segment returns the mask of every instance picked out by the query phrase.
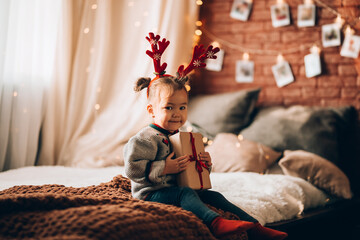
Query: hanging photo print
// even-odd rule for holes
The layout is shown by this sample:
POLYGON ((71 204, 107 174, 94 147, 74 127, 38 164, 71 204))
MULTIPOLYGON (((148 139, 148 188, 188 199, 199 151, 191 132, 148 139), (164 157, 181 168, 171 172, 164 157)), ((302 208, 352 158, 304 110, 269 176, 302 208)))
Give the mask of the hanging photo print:
POLYGON ((312 53, 310 54, 309 54, 304 57, 305 67, 305 73, 307 78, 310 78, 321 74, 321 64, 320 55, 316 53, 312 53))
POLYGON ((334 24, 330 24, 324 25, 322 27, 322 41, 323 47, 329 47, 336 46, 340 46, 341 42, 341 40, 340 27, 338 23, 332 23, 334 24))
POLYGON ((290 17, 289 8, 288 4, 284 3, 279 3, 281 4, 272 5, 271 8, 271 15, 272 23, 273 27, 278 27, 285 26, 290 24, 290 17))
POLYGON ((252 0, 234 0, 231 11, 230 16, 235 19, 237 19, 243 21, 247 21, 251 11, 252 7, 252 0))
POLYGON ((360 47, 360 36, 353 35, 351 34, 346 34, 345 37, 341 50, 340 55, 344 57, 357 58, 358 58, 360 47))
POLYGON ((243 83, 248 83, 253 82, 254 74, 254 63, 253 61, 243 60, 238 60, 240 61, 236 61, 236 82, 243 83))
POLYGON ((272 66, 272 71, 276 81, 276 83, 278 87, 282 87, 294 81, 294 77, 291 70, 289 63, 283 60, 281 61, 279 61, 276 65, 272 66))
POLYGON ((223 49, 219 49, 221 50, 217 53, 217 58, 215 59, 207 59, 205 60, 206 66, 205 68, 208 70, 213 71, 221 71, 222 69, 223 61, 224 57, 224 53, 225 53, 223 49))
POLYGON ((298 6, 298 21, 297 23, 298 27, 306 27, 315 26, 315 20, 316 8, 314 4, 303 4, 298 6))

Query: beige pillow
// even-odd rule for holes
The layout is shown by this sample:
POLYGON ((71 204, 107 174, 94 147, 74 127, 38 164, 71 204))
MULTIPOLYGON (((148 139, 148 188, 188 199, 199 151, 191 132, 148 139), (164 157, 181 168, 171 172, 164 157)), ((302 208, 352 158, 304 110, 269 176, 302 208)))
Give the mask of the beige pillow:
POLYGON ((261 144, 249 140, 243 139, 241 135, 238 136, 231 133, 218 133, 216 136, 212 144, 206 147, 205 150, 209 152, 211 156, 213 165, 212 170, 214 172, 239 172, 237 171, 264 173, 267 168, 280 158, 281 154, 261 144))
POLYGON ((279 161, 279 164, 285 174, 302 178, 308 181, 317 187, 324 190, 333 195, 344 198, 349 199, 352 197, 349 180, 347 176, 334 164, 327 160, 315 154, 301 150, 291 151, 287 149, 284 153, 284 157, 279 161))

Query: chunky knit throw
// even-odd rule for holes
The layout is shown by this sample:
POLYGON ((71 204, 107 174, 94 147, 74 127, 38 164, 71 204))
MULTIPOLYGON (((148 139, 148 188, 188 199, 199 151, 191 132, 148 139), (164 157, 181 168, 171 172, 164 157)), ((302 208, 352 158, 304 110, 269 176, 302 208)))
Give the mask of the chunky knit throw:
MULTIPOLYGON (((25 186, 16 186, 0 192, 0 239, 167 239, 215 239, 206 225, 192 213, 177 207, 163 204, 143 201, 132 198, 130 191, 130 180, 118 174, 112 181, 95 186, 77 188, 60 185, 25 186)), ((233 214, 212 208, 229 220, 238 218, 233 214)), ((247 235, 244 233, 224 238, 227 239, 247 239, 247 235)))

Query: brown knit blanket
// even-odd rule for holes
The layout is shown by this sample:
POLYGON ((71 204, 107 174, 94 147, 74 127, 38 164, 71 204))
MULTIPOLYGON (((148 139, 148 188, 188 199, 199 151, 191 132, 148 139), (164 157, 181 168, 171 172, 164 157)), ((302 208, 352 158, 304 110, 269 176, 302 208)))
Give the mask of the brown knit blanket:
MULTIPOLYGON (((130 191, 130 180, 118 174, 112 181, 95 186, 77 188, 60 185, 25 186, 16 186, 0 192, 0 239, 132 239, 215 239, 207 227, 193 214, 178 207, 157 203, 143 201, 132 198, 130 191)), ((235 215, 212 208, 228 219, 236 219, 235 215)), ((230 236, 224 239, 247 239, 246 233, 238 235, 230 236)))

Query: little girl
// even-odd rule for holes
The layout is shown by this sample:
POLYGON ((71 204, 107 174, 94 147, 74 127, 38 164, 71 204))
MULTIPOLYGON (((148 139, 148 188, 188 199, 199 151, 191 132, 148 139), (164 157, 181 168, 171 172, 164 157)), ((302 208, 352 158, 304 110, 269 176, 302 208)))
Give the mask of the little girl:
MULTIPOLYGON (((186 169, 189 163, 189 156, 180 156, 175 159, 169 139, 170 135, 177 133, 179 128, 187 121, 188 94, 185 87, 187 78, 178 73, 179 77, 164 75, 164 69, 155 79, 141 78, 136 82, 135 92, 147 88, 148 100, 147 111, 153 119, 153 123, 143 129, 129 140, 124 149, 125 169, 127 175, 131 180, 131 188, 133 197, 143 200, 175 205, 192 212, 205 223, 216 237, 247 231, 249 239, 284 239, 287 235, 286 233, 263 227, 258 221, 236 206, 231 203, 219 192, 207 190, 194 190, 190 188, 176 186, 176 174, 186 169), (218 208, 235 214, 242 220, 228 220, 223 218, 216 212, 208 208, 206 203, 218 208)), ((205 163, 210 169, 212 164, 209 152, 199 153, 199 159, 205 163)), ((154 39, 154 35, 150 34, 149 42, 154 39)), ((193 59, 198 59, 194 51, 193 59)), ((159 50, 152 45, 153 51, 159 50)))

